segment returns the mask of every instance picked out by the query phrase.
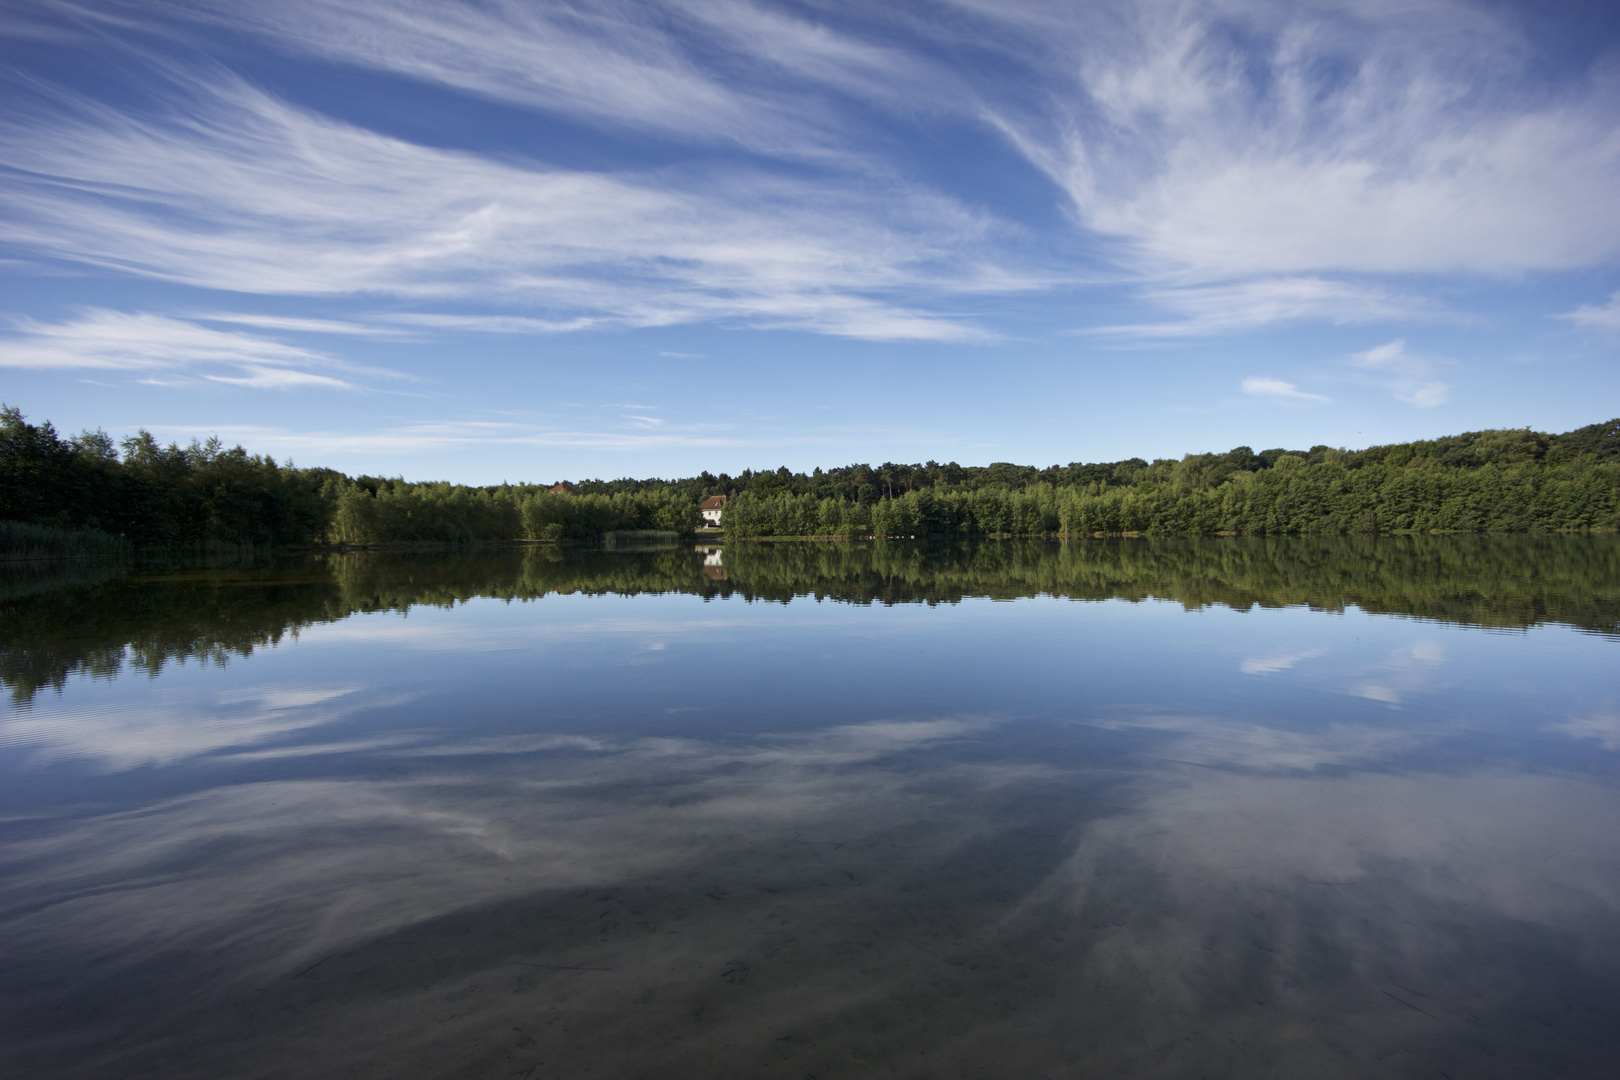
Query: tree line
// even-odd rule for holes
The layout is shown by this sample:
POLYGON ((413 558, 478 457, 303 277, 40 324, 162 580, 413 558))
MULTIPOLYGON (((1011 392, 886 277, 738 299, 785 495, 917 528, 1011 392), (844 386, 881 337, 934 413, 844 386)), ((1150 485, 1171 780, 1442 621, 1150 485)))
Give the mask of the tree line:
POLYGON ((722 525, 728 537, 1093 535, 1118 533, 1281 535, 1417 532, 1525 532, 1620 528, 1620 418, 1555 435, 1523 429, 1491 430, 1351 451, 1320 445, 1304 450, 1238 448, 1221 453, 1036 468, 1003 463, 974 468, 951 463, 853 465, 805 474, 784 468, 672 479, 583 480, 560 492, 538 483, 479 486, 348 475, 326 468, 301 468, 213 440, 163 446, 145 430, 118 443, 101 430, 63 438, 50 423, 30 424, 16 408, 0 409, 0 545, 9 553, 90 553, 119 545, 166 547, 413 544, 456 545, 597 538, 616 531, 691 534, 698 526, 697 504, 709 494, 729 496, 722 525))
POLYGON ((1485 431, 1354 451, 1317 446, 1305 451, 1237 449, 1148 462, 1139 460, 1036 470, 1007 465, 963 472, 953 483, 938 466, 885 466, 901 489, 870 502, 826 493, 813 477, 779 475, 763 491, 754 485, 737 493, 723 517, 727 535, 754 537, 819 535, 940 536, 1158 534, 1316 535, 1407 532, 1529 532, 1620 527, 1620 419, 1556 435, 1522 429, 1485 431))
POLYGON ((461 545, 520 540, 594 539, 615 531, 690 533, 698 526, 697 502, 673 486, 572 495, 535 484, 476 486, 364 476, 354 478, 327 468, 301 468, 213 440, 163 446, 145 429, 119 443, 98 429, 63 439, 49 422, 34 426, 14 407, 0 407, 0 543, 9 554, 75 554, 125 548, 277 547, 316 544, 350 545, 401 544, 461 545))

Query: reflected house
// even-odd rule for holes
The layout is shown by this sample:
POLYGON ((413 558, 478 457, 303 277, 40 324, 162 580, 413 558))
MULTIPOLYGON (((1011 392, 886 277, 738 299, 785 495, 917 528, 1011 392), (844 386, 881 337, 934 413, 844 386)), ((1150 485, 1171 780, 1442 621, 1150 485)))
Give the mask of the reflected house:
POLYGON ((551 487, 550 492, 554 494, 564 494, 573 495, 577 494, 577 490, 575 486, 570 483, 565 481, 561 481, 551 487))
POLYGON ((696 549, 705 556, 702 568, 702 574, 713 580, 726 580, 727 576, 722 564, 723 549, 716 547, 700 547, 696 549))
POLYGON ((723 511, 727 501, 727 495, 711 495, 700 504, 699 510, 705 527, 719 527, 723 511))

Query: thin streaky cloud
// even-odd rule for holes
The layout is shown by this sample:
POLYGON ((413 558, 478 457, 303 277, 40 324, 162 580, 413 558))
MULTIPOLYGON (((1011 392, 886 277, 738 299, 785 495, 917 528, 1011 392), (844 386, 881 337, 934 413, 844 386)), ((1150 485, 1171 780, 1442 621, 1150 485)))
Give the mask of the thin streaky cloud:
POLYGON ((131 313, 89 308, 72 319, 52 324, 22 317, 10 321, 11 334, 0 337, 0 367, 41 370, 96 370, 141 373, 144 381, 157 385, 184 385, 194 376, 218 383, 253 388, 300 388, 358 389, 355 384, 334 374, 376 376, 397 379, 407 377, 383 368, 356 366, 318 351, 246 332, 221 330, 195 322, 143 312, 131 313), (227 367, 228 374, 205 369, 227 367))
POLYGON ((1330 400, 1324 396, 1299 390, 1294 384, 1279 379, 1268 377, 1249 377, 1242 380, 1241 386, 1244 393, 1253 396, 1286 403, 1300 404, 1323 403, 1330 400))
POLYGON ((206 380, 217 383, 255 389, 277 389, 316 388, 352 390, 357 388, 352 384, 339 379, 311 372, 284 368, 274 368, 246 365, 242 368, 243 374, 236 376, 227 376, 210 374, 202 376, 206 380))
POLYGON ((942 196, 904 185, 830 190, 822 183, 740 171, 614 175, 532 167, 415 145, 311 114, 229 80, 167 122, 64 115, 27 125, 13 118, 2 127, 13 165, 27 173, 0 191, 0 238, 50 257, 193 285, 264 294, 347 295, 370 292, 406 297, 478 297, 563 311, 555 329, 726 321, 880 340, 983 341, 988 332, 950 314, 919 309, 914 300, 1035 287, 1036 281, 995 265, 992 221, 942 196))
POLYGON ((1142 298, 1171 312, 1175 318, 1147 323, 1099 326, 1086 332, 1103 336, 1149 339, 1172 339, 1224 333, 1289 322, 1320 321, 1339 325, 1437 319, 1448 317, 1422 299, 1377 283, 1328 279, 1317 275, 1263 278, 1214 284, 1151 286, 1143 291, 1142 298))
POLYGON ((189 312, 185 317, 191 321, 249 326, 262 329, 318 334, 369 337, 398 337, 403 332, 390 327, 377 325, 373 322, 286 316, 277 316, 235 312, 189 312))
POLYGON ((496 100, 638 128, 723 138, 764 126, 747 105, 685 56, 670 36, 648 22, 634 20, 632 11, 526 8, 499 2, 478 7, 462 4, 332 4, 294 0, 288 4, 245 10, 236 5, 197 5, 192 14, 211 14, 224 26, 247 26, 291 49, 458 88, 496 100))
POLYGON ((1449 402, 1451 386, 1434 375, 1435 363, 1428 358, 1408 353, 1404 339, 1397 339, 1385 344, 1351 355, 1350 362, 1370 379, 1389 390, 1397 400, 1422 408, 1430 408, 1449 402))
POLYGON ((732 0, 572 6, 293 0, 283 5, 111 3, 78 16, 152 29, 199 20, 250 34, 288 52, 401 75, 596 127, 606 122, 696 145, 730 140, 777 161, 816 159, 838 179, 742 167, 579 172, 418 146, 287 106, 220 72, 154 75, 182 85, 169 122, 141 122, 111 110, 7 124, 8 159, 25 172, 0 200, 12 224, 0 236, 49 256, 176 281, 267 293, 479 299, 544 311, 518 333, 713 322, 884 340, 989 341, 1002 336, 945 310, 943 299, 1078 286, 1079 276, 1036 263, 1004 224, 901 177, 914 172, 905 147, 860 117, 874 104, 911 123, 927 118, 992 131, 1063 192, 1077 227, 1068 239, 1135 278, 1142 298, 1167 307, 1170 319, 1100 330, 1138 338, 1225 334, 1288 320, 1364 322, 1421 315, 1423 301, 1353 275, 1507 274, 1599 265, 1620 255, 1620 209, 1608 195, 1620 180, 1620 81, 1603 73, 1530 86, 1530 46, 1504 15, 1446 0, 1400 6, 1317 3, 950 4, 849 17, 732 0), (965 48, 998 60, 964 65, 965 48))
POLYGON ((758 444, 756 440, 699 431, 600 431, 546 428, 503 423, 465 422, 411 424, 365 431, 299 431, 263 425, 194 426, 190 425, 152 426, 153 431, 170 438, 216 435, 229 442, 238 442, 277 454, 357 453, 396 456, 479 447, 507 447, 566 448, 621 451, 650 451, 677 448, 719 448, 758 444))
POLYGON ((815 20, 769 5, 718 0, 554 6, 524 5, 501 0, 485 4, 308 0, 248 8, 216 2, 170 7, 188 18, 209 18, 236 31, 246 28, 296 53, 410 77, 510 105, 561 115, 595 126, 605 124, 687 141, 736 143, 760 154, 782 157, 849 157, 850 120, 836 102, 851 99, 904 111, 952 97, 950 68, 905 49, 881 45, 841 31, 824 18, 815 20))
POLYGON ((375 316, 379 321, 426 329, 466 331, 501 334, 560 334, 592 329, 606 325, 605 320, 594 318, 580 318, 561 320, 552 320, 510 315, 421 313, 389 313, 375 316))
POLYGON ((399 456, 483 447, 505 449, 526 447, 612 451, 663 451, 686 448, 729 448, 776 449, 789 447, 846 445, 851 437, 882 433, 910 445, 925 446, 937 440, 937 433, 882 425, 845 431, 785 435, 778 431, 763 435, 712 424, 665 424, 657 429, 597 430, 510 421, 468 420, 409 423, 357 431, 299 430, 273 425, 149 425, 161 437, 184 439, 217 435, 223 440, 282 455, 351 454, 399 456))
POLYGON ((135 370, 165 369, 204 363, 247 363, 308 366, 334 364, 333 359, 312 350, 241 332, 222 331, 165 316, 91 309, 72 321, 49 324, 22 317, 10 322, 15 334, 0 345, 0 366, 23 368, 89 368, 135 370))
POLYGON ((1582 327, 1597 329, 1620 330, 1620 290, 1610 296, 1607 303, 1601 305, 1587 304, 1581 305, 1574 310, 1557 317, 1569 320, 1582 327))
MULTIPOLYGON (((648 470, 755 466, 789 454, 682 451, 681 438, 809 447, 830 458, 1068 459, 1269 440, 1295 416, 1341 412, 1346 439, 1433 434, 1431 409, 1456 398, 1459 426, 1586 424, 1616 380, 1602 347, 1620 328, 1620 31, 1544 6, 1476 0, 937 0, 862 6, 815 0, 443 0, 12 0, 0 32, 14 46, 0 70, 0 262, 9 314, 33 317, 33 329, 0 322, 0 365, 32 365, 30 414, 113 423, 109 395, 74 379, 181 388, 174 406, 229 399, 232 420, 274 424, 287 397, 399 391, 384 363, 416 372, 420 401, 393 400, 387 418, 351 410, 333 429, 429 419, 519 397, 540 403, 521 428, 414 433, 504 476, 510 437, 579 448, 528 456, 587 463, 617 446, 648 470), (1103 421, 1075 426, 1056 396, 1070 378, 1140 401, 1153 371, 1205 382, 1248 406, 1129 418, 1096 404, 1103 421), (93 332, 83 304, 162 321, 93 332), (873 420, 897 393, 916 406, 915 430, 873 420), (1510 364, 1501 357, 1549 356, 1563 344, 1561 363, 1510 364)), ((379 446, 368 433, 345 457, 358 465, 379 446)))

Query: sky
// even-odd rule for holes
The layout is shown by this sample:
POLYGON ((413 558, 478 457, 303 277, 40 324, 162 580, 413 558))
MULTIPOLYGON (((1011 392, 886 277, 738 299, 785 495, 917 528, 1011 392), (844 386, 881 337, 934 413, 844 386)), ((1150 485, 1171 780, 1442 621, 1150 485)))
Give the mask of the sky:
POLYGON ((60 429, 207 439, 349 472, 488 483, 926 461, 1060 463, 1322 444, 1352 448, 1498 426, 1560 431, 1620 416, 1620 4, 1376 0, 759 2, 240 0, 3 0, 0 25, 0 400, 60 429))

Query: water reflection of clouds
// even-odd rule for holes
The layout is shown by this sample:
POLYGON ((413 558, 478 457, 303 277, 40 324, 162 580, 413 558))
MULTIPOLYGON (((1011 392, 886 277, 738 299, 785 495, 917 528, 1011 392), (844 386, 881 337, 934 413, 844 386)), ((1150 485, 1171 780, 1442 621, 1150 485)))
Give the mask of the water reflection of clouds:
POLYGON ((367 695, 365 686, 244 688, 224 691, 171 687, 158 691, 148 700, 46 708, 13 714, 0 721, 0 747, 21 752, 25 759, 37 764, 66 760, 86 761, 107 772, 174 763, 187 758, 260 743, 337 721, 362 709, 402 704, 408 697, 367 695))
MULTIPOLYGON (((787 764, 799 766, 826 766, 867 762, 883 756, 986 732, 1003 721, 984 717, 953 717, 928 720, 887 720, 817 729, 805 733, 757 735, 759 742, 724 745, 698 738, 656 737, 621 740, 572 734, 495 736, 412 747, 396 752, 411 757, 445 757, 521 754, 553 750, 572 750, 645 759, 690 759, 711 767, 721 764, 787 764)), ((680 707, 665 712, 699 711, 707 707, 680 707)))
POLYGON ((780 607, 645 596, 556 598, 528 606, 487 600, 310 626, 292 655, 70 690, 0 724, 8 762, 81 758, 108 772, 202 757, 207 766, 95 777, 77 769, 22 777, 0 850, 0 1067, 55 1040, 67 1067, 41 1076, 435 1073, 434 1061, 484 1075, 648 1075, 649 1047, 669 1056, 661 1075, 834 1075, 846 1073, 1165 1076, 1578 1075, 1620 1003, 1620 801, 1603 771, 1620 738, 1605 676, 1614 645, 1547 628, 1510 642, 1436 623, 1272 609, 1183 617, 1173 604, 965 603, 950 609, 780 607), (376 690, 394 683, 435 696, 387 714, 376 690), (626 667, 635 658, 662 658, 664 673, 626 667))
POLYGON ((1420 640, 1393 650, 1386 662, 1367 674, 1367 678, 1347 689, 1353 695, 1399 707, 1406 695, 1434 688, 1436 681, 1436 673, 1446 660, 1445 647, 1438 640, 1420 640))
POLYGON ((1551 725, 1551 730, 1558 731, 1577 739, 1595 741, 1607 751, 1620 751, 1620 714, 1598 714, 1581 717, 1573 717, 1563 723, 1551 725))
POLYGON ((542 642, 565 642, 609 636, 630 635, 701 637, 722 630, 743 628, 754 625, 745 620, 649 619, 600 619, 550 623, 532 621, 472 624, 460 620, 453 625, 432 618, 432 613, 419 613, 409 618, 392 614, 355 617, 306 629, 302 635, 307 643, 401 647, 443 652, 489 652, 526 648, 542 642))
POLYGON ((1154 744, 1149 752, 1156 757, 1199 765, 1232 767, 1253 770, 1312 770, 1325 766, 1365 766, 1393 760, 1433 740, 1438 731, 1409 726, 1396 728, 1334 723, 1306 731, 1220 717, 1150 714, 1133 717, 1088 721, 1089 726, 1148 731, 1174 736, 1167 742, 1154 744))
POLYGON ((1326 654, 1326 649, 1314 649, 1283 653, 1262 657, 1252 657, 1244 660, 1240 665, 1240 670, 1243 674, 1258 675, 1269 675, 1291 668, 1300 661, 1319 657, 1326 654))
POLYGON ((1620 942, 1616 918, 1620 913, 1620 800, 1603 785, 1552 776, 1361 773, 1309 778, 1199 770, 1145 785, 1138 805, 1088 825, 1064 864, 1024 899, 1003 930, 1010 935, 1060 918, 1096 934, 1074 973, 1077 986, 1120 987, 1145 1007, 1133 1037, 1174 1054, 1184 1039, 1203 1044, 1198 1067, 1223 1045, 1261 1047, 1280 1075, 1528 1075, 1524 1067, 1558 1055, 1590 1054, 1588 1070, 1608 1053, 1525 1028, 1523 1019, 1539 1010, 1603 1009, 1620 942))
MULTIPOLYGON (((199 687, 164 686, 144 700, 38 705, 31 711, 16 711, 0 720, 0 749, 20 750, 24 761, 35 764, 78 759, 108 771, 172 764, 208 753, 229 760, 305 757, 391 747, 415 740, 405 736, 244 749, 348 718, 361 710, 381 710, 418 698, 414 693, 380 694, 367 687, 279 687, 209 690, 199 687)), ((413 648, 438 652, 491 652, 623 637, 631 647, 630 664, 661 660, 672 640, 709 637, 719 630, 748 625, 742 620, 597 619, 563 624, 450 624, 433 619, 378 615, 308 628, 302 635, 304 646, 317 647, 338 644, 413 648)))
POLYGON ((851 725, 841 725, 801 734, 775 736, 766 742, 767 749, 760 751, 764 759, 804 765, 832 765, 868 761, 886 755, 901 753, 931 744, 987 732, 1001 722, 997 719, 984 717, 953 717, 928 720, 890 720, 851 725))
MULTIPOLYGON (((1445 648, 1437 639, 1422 639, 1392 650, 1384 660, 1352 677, 1359 679, 1345 689, 1352 695, 1398 707, 1409 694, 1429 688, 1434 684, 1435 672, 1447 662, 1445 648)), ((1248 657, 1240 662, 1238 671, 1248 676, 1269 676, 1291 669, 1302 662, 1325 656, 1329 651, 1324 648, 1288 650, 1248 657)))
POLYGON ((1602 785, 1556 776, 1497 774, 1463 776, 1373 773, 1310 778, 1199 771, 1182 777, 1144 799, 1136 808, 1093 825, 1058 878, 1088 888, 1104 851, 1124 852, 1147 863, 1185 899, 1214 883, 1269 889, 1362 882, 1392 884, 1435 900, 1477 907, 1503 917, 1553 924, 1620 907, 1620 800, 1602 785))
MULTIPOLYGON (((961 819, 942 795, 921 796, 893 771, 858 766, 985 729, 983 720, 939 720, 844 726, 809 735, 734 746, 684 739, 609 740, 578 737, 492 739, 398 751, 408 759, 485 757, 478 769, 434 769, 408 780, 271 781, 223 786, 128 812, 98 816, 0 847, 7 939, 53 948, 167 950, 235 941, 270 971, 291 966, 320 951, 438 914, 527 892, 613 884, 680 863, 702 862, 739 837, 821 830, 850 840, 879 823, 961 819)), ((1004 782, 1001 771, 985 768, 986 783, 1004 782)))
MULTIPOLYGON (((1381 733, 1347 728, 1297 734, 1195 717, 1149 717, 1117 724, 1171 733, 1182 752, 1243 769, 1189 769, 1160 761, 1105 777, 1088 763, 1019 750, 1007 721, 970 716, 903 719, 721 740, 570 735, 472 739, 382 753, 413 768, 385 779, 284 780, 226 786, 127 812, 64 824, 0 846, 0 930, 18 969, 65 970, 103 956, 97 977, 115 993, 150 967, 206 996, 286 992, 285 1020, 377 1033, 394 1056, 433 1037, 422 1015, 471 1015, 477 1029, 443 1027, 438 1037, 490 1038, 533 1020, 536 971, 567 974, 542 1000, 579 1033, 547 1049, 548 1061, 623 1025, 645 1043, 692 1030, 694 1014, 718 1015, 715 1038, 765 1044, 857 1012, 894 1025, 881 1041, 965 1054, 1059 1048, 1055 1030, 1088 1032, 1088 1060, 1104 1073, 1139 1074, 1181 1052, 1208 1055, 1233 1040, 1266 1047, 1285 1023, 1303 1024, 1311 1053, 1366 1017, 1410 1012, 1381 991, 1416 986, 1426 1014, 1450 1025, 1465 1008, 1488 1018, 1515 959, 1466 953, 1471 934, 1490 938, 1504 921, 1540 927, 1574 950, 1608 947, 1590 933, 1620 909, 1620 805, 1599 785, 1553 776, 1290 772, 1326 762, 1376 762, 1403 749, 1381 733), (302 981, 293 978, 332 957, 364 956, 367 984, 336 959, 302 981), (451 958, 463 969, 409 968, 416 955, 451 958), (750 980, 735 1004, 714 996, 737 980, 750 980), (498 1020, 520 1004, 530 1019, 498 1020)), ((1400 1030, 1377 1029, 1354 1051, 1364 1057, 1399 1052, 1400 1030)), ((870 1026, 838 1020, 846 1040, 870 1026)), ((217 1030, 208 1045, 235 1045, 217 1030)))

